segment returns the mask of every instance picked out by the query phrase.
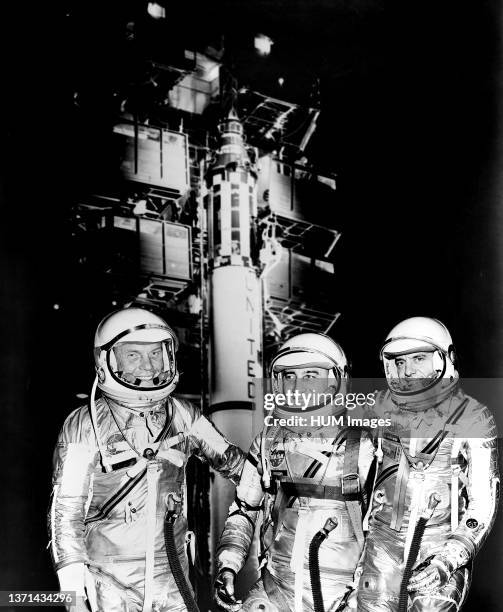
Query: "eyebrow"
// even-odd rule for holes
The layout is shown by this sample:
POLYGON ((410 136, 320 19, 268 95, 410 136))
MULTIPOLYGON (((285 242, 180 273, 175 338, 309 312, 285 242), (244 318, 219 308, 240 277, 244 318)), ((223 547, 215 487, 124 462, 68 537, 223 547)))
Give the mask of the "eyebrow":
MULTIPOLYGON (((303 374, 312 373, 319 374, 321 369, 323 368, 320 368, 316 369, 308 369, 304 370, 303 374)), ((289 368, 291 369, 287 369, 283 370, 283 374, 295 373, 296 368, 289 368)))

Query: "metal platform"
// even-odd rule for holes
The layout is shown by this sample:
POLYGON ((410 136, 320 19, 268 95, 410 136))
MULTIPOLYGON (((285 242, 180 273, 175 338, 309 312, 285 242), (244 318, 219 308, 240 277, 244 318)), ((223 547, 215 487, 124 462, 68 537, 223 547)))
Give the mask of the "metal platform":
POLYGON ((327 333, 340 316, 340 312, 331 313, 314 310, 299 302, 294 300, 283 300, 276 298, 268 298, 264 310, 264 326, 266 335, 272 336, 280 334, 282 338, 287 338, 295 334, 307 332, 318 332, 327 333))
POLYGON ((319 112, 318 108, 311 108, 279 99, 242 87, 238 92, 238 107, 247 136, 247 142, 264 150, 273 150, 280 144, 283 149, 287 148, 296 153, 304 150, 313 132, 319 112))
POLYGON ((272 213, 260 221, 265 224, 277 225, 277 239, 284 247, 303 254, 307 254, 306 251, 312 256, 318 259, 329 259, 337 242, 340 239, 341 233, 335 230, 311 223, 283 216, 276 213, 272 213))

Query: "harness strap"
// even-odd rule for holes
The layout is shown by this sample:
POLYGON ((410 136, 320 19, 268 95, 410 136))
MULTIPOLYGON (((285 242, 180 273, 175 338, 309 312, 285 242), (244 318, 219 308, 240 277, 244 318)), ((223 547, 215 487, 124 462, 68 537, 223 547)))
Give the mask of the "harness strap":
MULTIPOLYGON (((271 512, 274 524, 273 541, 276 539, 280 525, 280 521, 277 520, 285 506, 291 506, 297 496, 293 493, 287 497, 284 486, 277 487, 274 503, 271 512)), ((308 467, 304 473, 304 479, 312 483, 311 478, 315 476, 321 465, 317 460, 314 460, 308 467)), ((285 482, 288 480, 285 476, 285 482)), ((300 480, 300 477, 294 480, 300 480)))
POLYGON ((276 540, 281 523, 279 519, 281 515, 282 511, 286 504, 286 499, 283 487, 279 487, 276 493, 273 507, 271 513, 274 522, 273 541, 276 540))
MULTIPOLYGON (((365 532, 369 530, 369 521, 373 506, 374 493, 376 489, 378 477, 379 467, 383 460, 382 441, 382 428, 379 428, 379 432, 377 440, 377 448, 374 454, 374 466, 373 481, 369 497, 367 510, 362 522, 362 528, 365 532)), ((372 471, 372 467, 369 472, 369 475, 372 471)), ((367 483, 369 482, 367 476, 367 483)))
POLYGON ((360 502, 356 500, 346 500, 346 509, 348 513, 353 529, 356 538, 360 548, 363 548, 364 542, 364 536, 362 522, 362 514, 360 502))
POLYGON ((144 591, 144 600, 142 612, 152 612, 153 593, 154 585, 154 557, 155 545, 156 523, 156 517, 158 490, 158 484, 160 473, 159 466, 156 461, 149 461, 147 468, 147 490, 146 513, 146 541, 145 564, 144 591))
POLYGON ((308 506, 300 506, 298 510, 298 519, 295 531, 295 536, 290 563, 290 567, 295 576, 294 590, 295 612, 303 612, 302 601, 304 574, 305 541, 311 517, 308 506))
POLYGON ((342 493, 355 536, 360 547, 363 548, 364 542, 364 536, 362 522, 362 517, 360 483, 358 470, 361 435, 360 430, 349 430, 346 439, 342 481, 342 493))
MULTIPOLYGON (((154 589, 155 542, 157 519, 158 485, 161 472, 161 468, 158 461, 154 459, 148 462, 146 470, 147 474, 146 526, 146 542, 145 565, 144 590, 144 600, 142 612, 152 612, 152 608, 154 589)), ((168 435, 174 414, 175 406, 171 404, 171 420, 166 414, 166 421, 165 426, 156 440, 157 447, 153 456, 160 455, 160 446, 168 435)), ((183 475, 180 479, 180 473, 177 482, 179 489, 183 484, 183 475)), ((178 455, 178 462, 172 461, 180 467, 180 457, 178 455)), ((176 453, 173 448, 164 452, 176 453)), ((176 443, 176 435, 170 439, 176 443)), ((178 454, 184 454, 179 451, 178 454)))
POLYGON ((447 426, 456 423, 462 415, 469 400, 467 397, 454 411, 446 421, 442 430, 438 432, 426 445, 419 453, 414 453, 414 457, 408 455, 402 445, 402 452, 399 464, 391 467, 384 471, 376 482, 377 486, 397 471, 398 471, 396 479, 390 528, 396 531, 400 531, 403 521, 406 508, 405 507, 406 492, 410 474, 410 467, 421 461, 426 468, 432 463, 441 444, 448 434, 446 430, 447 426))
POLYGON ((287 497, 293 496, 298 497, 308 497, 316 499, 328 499, 340 501, 358 501, 361 497, 357 492, 349 494, 343 492, 343 487, 335 485, 323 485, 314 483, 312 478, 305 478, 299 477, 297 478, 283 477, 280 480, 280 488, 287 497))
POLYGON ((413 539, 420 513, 421 507, 423 500, 423 494, 425 478, 424 471, 417 471, 412 474, 414 478, 412 479, 413 485, 413 492, 410 507, 410 516, 405 541, 403 559, 404 564, 407 561, 412 544, 413 539))
POLYGON ((346 439, 343 469, 342 484, 343 493, 350 495, 356 494, 360 492, 360 483, 358 475, 358 464, 360 447, 361 431, 357 431, 349 430, 346 439))
POLYGON ((409 463, 406 456, 403 452, 400 459, 395 487, 390 528, 397 531, 400 531, 405 513, 405 501, 410 469, 409 463))

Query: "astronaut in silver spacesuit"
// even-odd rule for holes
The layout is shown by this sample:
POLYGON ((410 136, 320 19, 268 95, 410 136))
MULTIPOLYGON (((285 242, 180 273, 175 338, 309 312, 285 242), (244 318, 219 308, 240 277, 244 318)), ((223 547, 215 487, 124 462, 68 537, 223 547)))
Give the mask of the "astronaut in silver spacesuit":
POLYGON ((179 377, 176 363, 177 337, 163 319, 144 309, 129 308, 112 313, 101 322, 96 332, 94 348, 97 375, 89 404, 72 412, 65 421, 55 449, 52 500, 48 517, 53 561, 62 590, 77 592, 77 604, 71 610, 87 610, 86 598, 92 611, 180 611, 193 608, 192 591, 184 577, 188 571, 186 548, 187 524, 185 516, 185 465, 190 454, 197 454, 222 474, 237 482, 244 460, 242 452, 226 440, 192 404, 172 396, 179 377), (101 396, 95 400, 96 386, 101 390, 101 396))
POLYGON ((389 389, 377 398, 376 409, 380 416, 391 418, 392 426, 382 430, 378 450, 381 460, 375 483, 369 531, 361 564, 357 603, 358 612, 432 611, 453 612, 461 609, 469 588, 472 560, 492 527, 498 501, 497 433, 493 417, 487 408, 463 392, 460 387, 451 335, 439 320, 415 316, 392 328, 380 353, 389 389))
POLYGON ((218 606, 228 610, 275 612, 307 612, 315 609, 313 601, 317 598, 331 612, 344 607, 343 603, 363 546, 362 511, 367 475, 374 456, 374 447, 369 435, 358 428, 352 430, 340 423, 330 426, 316 425, 316 417, 345 417, 346 407, 326 399, 346 394, 349 383, 347 360, 340 346, 328 337, 321 334, 307 333, 288 339, 271 363, 271 375, 276 404, 271 419, 266 419, 266 428, 253 440, 217 550, 217 574, 215 596, 218 606), (243 604, 235 597, 235 579, 248 555, 259 512, 263 512, 261 530, 261 577, 252 588, 243 604), (315 392, 304 411, 292 397, 296 390, 301 398, 315 392), (313 557, 313 547, 317 537, 321 544, 313 557), (287 406, 283 401, 289 390, 292 400, 287 406), (298 418, 306 418, 306 425, 301 425, 291 416, 298 418))

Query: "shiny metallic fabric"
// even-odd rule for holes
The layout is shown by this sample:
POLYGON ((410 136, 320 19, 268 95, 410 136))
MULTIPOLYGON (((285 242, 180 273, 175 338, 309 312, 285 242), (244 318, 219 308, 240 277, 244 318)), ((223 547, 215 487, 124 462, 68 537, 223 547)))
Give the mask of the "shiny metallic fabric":
MULTIPOLYGON (((311 476, 314 483, 341 486, 346 442, 324 437, 320 429, 309 438, 284 428, 278 428, 256 437, 250 449, 236 493, 236 501, 232 504, 219 544, 217 555, 218 569, 226 567, 238 572, 244 564, 253 537, 254 527, 260 509, 264 510, 264 521, 267 528, 262 529, 261 545, 267 578, 274 583, 268 590, 261 579, 253 588, 244 604, 244 610, 254 610, 260 599, 266 598, 282 612, 295 609, 295 574, 291 567, 297 563, 297 570, 302 572, 302 609, 307 612, 313 610, 308 558, 309 545, 315 533, 321 529, 329 517, 336 517, 338 526, 322 544, 319 550, 320 579, 326 610, 332 609, 345 593, 347 584, 351 582, 361 551, 344 500, 318 499, 310 497, 295 497, 278 504, 277 493, 264 492, 261 479, 261 436, 266 435, 265 451, 273 470, 282 468, 293 478, 311 476), (318 463, 313 452, 324 453, 325 463, 318 463), (276 601, 270 590, 277 592, 276 601)), ((368 471, 373 459, 374 447, 369 437, 364 434, 359 449, 358 469, 361 486, 364 490, 368 471)))
POLYGON ((411 533, 415 523, 409 528, 414 505, 425 508, 432 493, 440 495, 440 502, 428 520, 417 560, 416 566, 432 555, 443 554, 455 569, 447 584, 430 594, 416 592, 409 595, 409 610, 416 612, 425 610, 454 612, 460 610, 469 588, 471 562, 487 536, 493 524, 498 502, 499 473, 498 468, 497 435, 494 419, 487 408, 458 390, 453 396, 421 413, 410 413, 389 402, 389 394, 381 396, 378 408, 379 416, 393 416, 394 429, 385 433, 382 441, 383 459, 376 481, 370 527, 361 568, 358 596, 358 610, 363 612, 396 611, 401 579, 407 554, 407 533, 411 533), (423 448, 431 448, 436 435, 442 432, 443 425, 445 435, 434 452, 425 453, 424 464, 409 465, 405 455, 415 454, 415 461, 423 448), (400 428, 409 430, 419 418, 421 437, 413 440, 416 451, 412 451, 410 433, 405 438, 400 428), (448 422, 457 409, 460 417, 452 423, 448 422))
MULTIPOLYGON (((81 407, 68 417, 61 431, 54 454, 53 497, 48 517, 53 561, 56 570, 73 562, 83 562, 88 566, 94 585, 88 587, 89 598, 95 610, 142 610, 146 559, 147 499, 147 476, 118 500, 113 495, 132 480, 128 473, 132 466, 118 464, 118 469, 105 474, 101 465, 95 436, 87 407, 81 407)), ((168 566, 164 538, 164 520, 168 495, 172 493, 182 496, 184 491, 185 465, 190 454, 196 454, 225 476, 237 481, 244 461, 242 452, 223 438, 192 404, 184 401, 168 398, 169 416, 166 410, 166 401, 151 406, 132 409, 114 402, 101 399, 97 402, 98 428, 109 459, 124 451, 148 447, 161 432, 168 418, 173 415, 169 437, 181 433, 179 444, 173 447, 178 453, 173 460, 157 457, 151 463, 156 472, 153 599, 152 610, 184 610, 184 605, 168 566)), ((187 571, 188 563, 185 548, 186 520, 182 513, 175 522, 175 543, 182 566, 187 571)))

